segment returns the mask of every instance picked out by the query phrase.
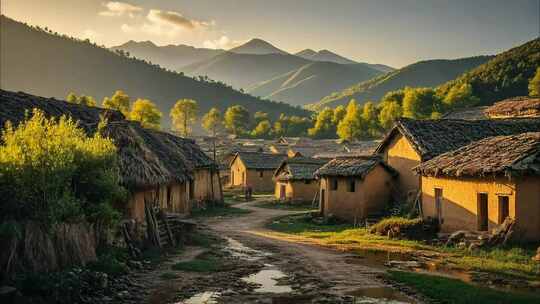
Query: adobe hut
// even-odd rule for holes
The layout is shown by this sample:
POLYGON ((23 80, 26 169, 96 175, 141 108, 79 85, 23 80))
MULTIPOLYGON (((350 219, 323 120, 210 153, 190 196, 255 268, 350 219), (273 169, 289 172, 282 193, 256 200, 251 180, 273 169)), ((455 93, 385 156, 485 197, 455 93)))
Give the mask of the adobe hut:
POLYGON ((484 110, 484 112, 488 117, 493 118, 500 118, 523 117, 540 117, 540 97, 529 97, 524 96, 520 97, 515 97, 507 99, 497 102, 493 105, 484 110))
POLYGON ((157 202, 161 208, 169 212, 182 213, 189 213, 193 204, 200 201, 221 200, 222 196, 217 167, 213 161, 201 151, 194 141, 177 137, 168 133, 142 128, 139 123, 125 120, 121 112, 72 104, 63 101, 35 96, 23 93, 17 93, 0 90, 0 123, 2 127, 8 120, 15 124, 25 119, 25 113, 35 108, 42 110, 47 116, 56 117, 65 115, 79 121, 79 125, 89 133, 95 132, 101 116, 106 117, 108 122, 103 132, 114 140, 118 150, 119 168, 119 173, 122 185, 128 189, 130 193, 129 202, 116 204, 125 208, 125 216, 140 221, 144 219, 144 203, 145 199, 157 202))
POLYGON ((332 160, 317 170, 315 174, 320 180, 320 191, 319 196, 320 210, 323 216, 327 216, 332 215, 345 220, 357 223, 369 217, 380 213, 391 200, 391 195, 390 186, 397 175, 397 172, 391 168, 378 156, 366 156, 362 157, 351 157, 337 158, 332 160))
POLYGON ((273 176, 275 171, 287 156, 283 154, 277 154, 257 152, 237 152, 232 161, 230 167, 230 179, 232 187, 239 187, 250 186, 255 192, 269 192, 274 190, 273 176))
POLYGON ((532 241, 540 241, 540 131, 516 135, 491 137, 473 143, 453 151, 442 154, 422 164, 415 169, 422 177, 422 213, 424 218, 431 217, 439 220, 442 231, 451 232, 456 230, 487 231, 500 225, 508 217, 515 219, 517 236, 523 240, 532 241))
POLYGON ((395 125, 376 149, 375 153, 379 154, 387 164, 399 172, 399 177, 396 190, 402 193, 404 197, 410 199, 418 192, 420 184, 420 177, 414 174, 412 169, 421 163, 443 153, 457 149, 477 140, 492 136, 517 134, 525 132, 540 132, 540 119, 534 118, 501 119, 493 120, 462 120, 452 119, 430 120, 417 120, 401 118, 396 121, 395 125))
POLYGON ((275 198, 281 201, 298 202, 311 202, 315 197, 319 189, 319 185, 314 175, 315 171, 329 161, 326 159, 318 159, 302 157, 295 157, 284 160, 275 172, 274 174, 275 186, 275 198))

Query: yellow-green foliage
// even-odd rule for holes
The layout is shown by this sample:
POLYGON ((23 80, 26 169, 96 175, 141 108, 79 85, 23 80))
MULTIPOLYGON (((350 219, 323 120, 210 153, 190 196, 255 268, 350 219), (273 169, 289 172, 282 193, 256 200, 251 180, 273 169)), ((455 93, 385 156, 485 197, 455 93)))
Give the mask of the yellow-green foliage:
POLYGON ((387 235, 388 231, 392 229, 398 229, 400 233, 404 233, 417 231, 422 229, 422 219, 410 219, 399 217, 391 217, 382 220, 371 227, 370 232, 375 233, 381 235, 387 235))
POLYGON ((113 219, 115 215, 110 205, 112 201, 122 198, 124 192, 118 182, 118 171, 115 146, 111 139, 102 137, 97 131, 91 138, 70 118, 62 117, 58 119, 45 117, 43 112, 34 109, 33 116, 16 127, 8 123, 2 133, 0 149, 0 196, 3 200, 0 204, 0 217, 19 219, 32 218, 51 223, 84 217, 97 218, 107 222, 113 219))

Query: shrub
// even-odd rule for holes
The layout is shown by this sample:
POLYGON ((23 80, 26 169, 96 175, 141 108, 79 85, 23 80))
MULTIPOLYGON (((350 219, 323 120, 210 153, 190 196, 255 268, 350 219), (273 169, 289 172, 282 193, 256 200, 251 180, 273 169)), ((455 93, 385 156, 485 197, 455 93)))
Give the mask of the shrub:
POLYGON ((114 221, 118 214, 110 207, 111 202, 125 198, 125 190, 119 186, 119 178, 115 146, 111 139, 102 137, 99 132, 105 125, 101 122, 96 133, 90 136, 71 119, 63 116, 58 119, 45 117, 44 113, 35 109, 32 117, 15 127, 8 122, 2 133, 0 148, 0 195, 3 199, 0 205, 0 216, 3 220, 10 219, 21 220, 32 219, 51 224, 67 221, 74 221, 82 219, 114 221))
POLYGON ((382 235, 388 235, 390 231, 390 233, 396 233, 408 237, 412 238, 416 238, 421 237, 424 233, 423 227, 423 223, 422 219, 410 219, 399 217, 391 217, 382 220, 376 224, 371 227, 370 233, 382 235))

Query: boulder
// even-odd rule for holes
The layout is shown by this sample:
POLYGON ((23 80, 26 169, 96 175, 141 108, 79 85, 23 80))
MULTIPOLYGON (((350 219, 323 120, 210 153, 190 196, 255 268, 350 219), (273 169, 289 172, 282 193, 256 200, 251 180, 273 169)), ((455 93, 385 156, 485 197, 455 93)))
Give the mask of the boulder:
POLYGON ((453 233, 449 236, 447 242, 446 241, 446 246, 452 246, 457 244, 463 241, 465 238, 468 232, 466 231, 461 230, 453 233))

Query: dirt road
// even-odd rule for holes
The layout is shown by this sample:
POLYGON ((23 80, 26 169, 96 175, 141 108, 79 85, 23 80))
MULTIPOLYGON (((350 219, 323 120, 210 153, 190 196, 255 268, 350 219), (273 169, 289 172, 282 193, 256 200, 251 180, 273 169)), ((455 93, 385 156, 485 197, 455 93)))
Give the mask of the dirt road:
MULTIPOLYGON (((328 287, 328 292, 340 294, 350 294, 362 289, 384 290, 388 286, 381 280, 376 277, 384 272, 384 269, 365 265, 361 263, 351 263, 351 255, 346 253, 309 244, 296 243, 279 239, 266 235, 267 230, 264 225, 273 218, 299 212, 255 207, 260 201, 236 204, 234 207, 251 210, 249 214, 236 218, 211 219, 206 222, 209 228, 221 235, 225 235, 243 243, 251 248, 267 250, 273 253, 281 262, 280 269, 285 272, 294 272, 300 268, 319 280, 325 282, 328 287)), ((393 290, 388 288, 389 292, 393 290)))

